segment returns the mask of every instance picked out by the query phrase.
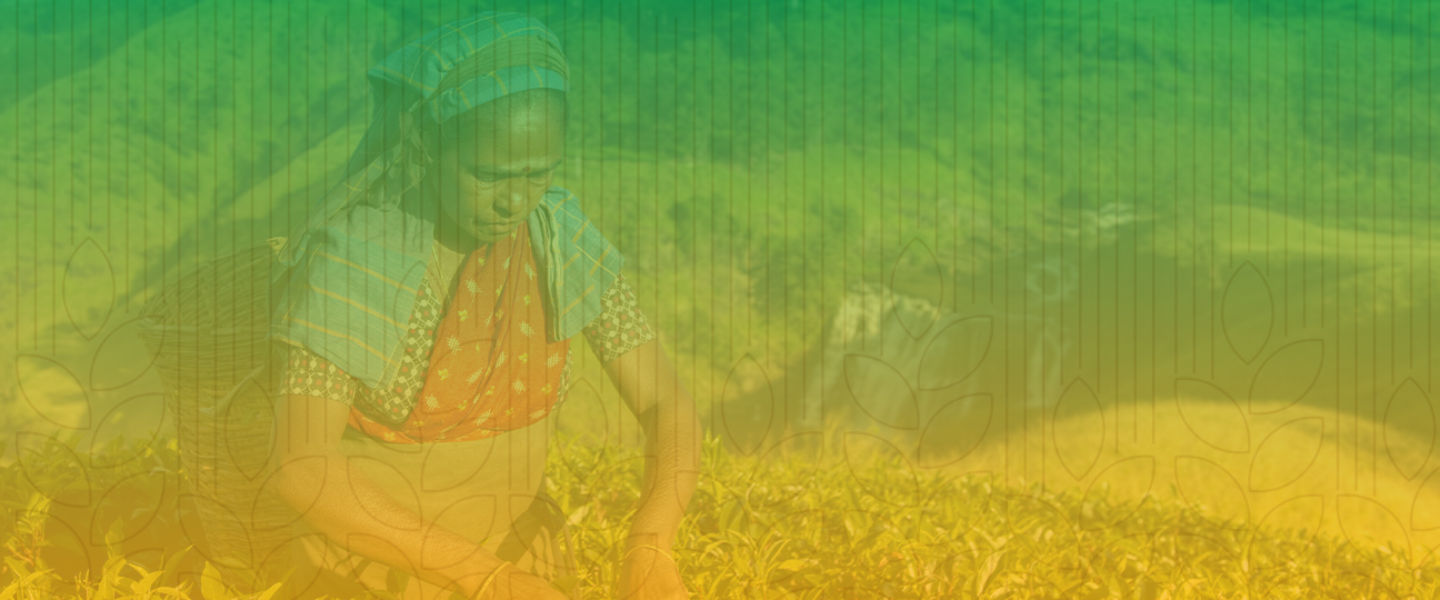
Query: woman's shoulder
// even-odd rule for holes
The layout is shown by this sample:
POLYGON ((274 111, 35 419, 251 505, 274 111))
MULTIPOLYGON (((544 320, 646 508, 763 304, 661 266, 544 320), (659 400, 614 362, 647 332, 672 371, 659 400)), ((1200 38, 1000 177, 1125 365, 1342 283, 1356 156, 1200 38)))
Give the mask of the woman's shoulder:
POLYGON ((310 284, 317 285, 316 277, 328 278, 341 277, 347 286, 372 286, 390 293, 415 294, 423 281, 430 253, 430 243, 434 233, 419 218, 394 208, 387 209, 363 205, 352 207, 326 220, 321 227, 306 233, 313 237, 305 243, 311 269, 310 284))
POLYGON ((551 186, 542 197, 541 205, 551 211, 562 211, 583 216, 578 196, 568 189, 560 186, 551 186))
POLYGON ((270 242, 281 264, 290 265, 327 258, 354 266, 360 266, 393 279, 402 278, 426 260, 434 229, 422 219, 395 206, 385 207, 352 205, 322 217, 312 216, 305 228, 289 238, 271 238, 270 242))
POLYGON ((413 223, 399 211, 357 206, 324 220, 323 225, 308 230, 298 244, 295 271, 276 282, 282 286, 271 327, 272 337, 303 347, 333 363, 337 367, 372 388, 391 379, 396 368, 396 353, 407 330, 405 322, 412 311, 425 275, 428 245, 421 244, 413 223))
POLYGON ((656 334, 638 303, 635 293, 622 274, 617 274, 615 281, 602 297, 602 312, 582 330, 602 364, 606 364, 639 346, 656 338, 656 334))
POLYGON ((622 255, 580 209, 579 199, 567 189, 552 186, 547 192, 534 216, 532 235, 538 256, 543 256, 545 277, 551 311, 548 323, 551 340, 567 339, 578 333, 602 311, 601 294, 610 288, 623 265, 622 255))
MULTIPOLYGON (((611 278, 618 272, 622 258, 620 253, 582 209, 580 199, 570 190, 556 186, 549 189, 543 197, 532 222, 532 236, 538 231, 540 239, 536 240, 547 252, 554 251, 553 259, 562 259, 562 264, 573 264, 572 259, 579 253, 591 263, 603 263, 611 278)), ((611 282, 607 278, 606 287, 611 282)))
POLYGON ((551 186, 542 198, 536 215, 547 221, 546 225, 556 233, 571 233, 577 236, 572 241, 579 242, 584 238, 589 238, 594 243, 603 240, 603 236, 582 208, 582 201, 573 191, 557 186, 551 186))
POLYGON ((325 227, 328 239, 334 239, 342 243, 363 244, 390 252, 403 254, 423 260, 433 236, 433 229, 427 221, 398 207, 379 207, 360 205, 352 207, 327 221, 325 227))

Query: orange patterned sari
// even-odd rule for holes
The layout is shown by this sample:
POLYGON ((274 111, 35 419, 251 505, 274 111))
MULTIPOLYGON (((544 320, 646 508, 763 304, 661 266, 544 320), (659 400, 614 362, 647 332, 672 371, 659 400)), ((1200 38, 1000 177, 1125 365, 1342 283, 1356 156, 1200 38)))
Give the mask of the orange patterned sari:
POLYGON ((530 245, 528 224, 522 224, 516 234, 471 253, 454 279, 453 292, 437 330, 425 381, 416 407, 399 431, 386 427, 352 408, 349 425, 378 439, 399 443, 477 440, 525 427, 544 418, 557 402, 569 340, 547 343, 541 288, 530 245))

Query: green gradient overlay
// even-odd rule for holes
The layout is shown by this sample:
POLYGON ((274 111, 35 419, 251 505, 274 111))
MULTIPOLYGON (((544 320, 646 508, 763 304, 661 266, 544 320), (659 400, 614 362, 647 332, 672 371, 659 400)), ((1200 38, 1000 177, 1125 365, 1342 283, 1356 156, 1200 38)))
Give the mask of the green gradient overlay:
MULTIPOLYGON (((626 257, 626 274, 699 405, 708 436, 734 461, 784 454, 794 464, 853 462, 873 448, 894 473, 989 474, 1002 486, 1037 484, 1052 493, 1108 489, 1112 500, 1179 501, 1215 518, 1317 531, 1368 550, 1382 543, 1407 566, 1436 569, 1440 544, 1440 393, 1436 377, 1437 165, 1440 142, 1440 3, 1388 1, 1193 2, 855 2, 796 0, 691 3, 546 1, 496 2, 361 0, 304 2, 0 0, 0 82, 0 160, 0 254, 0 457, 22 491, 0 490, 10 514, 20 515, 39 484, 14 460, 49 435, 162 440, 173 431, 134 321, 140 306, 193 265, 289 232, 340 174, 372 115, 365 70, 388 51, 442 23, 482 9, 525 11, 550 25, 563 41, 572 72, 567 159, 557 177, 626 257)), ((592 355, 578 351, 577 385, 556 423, 561 438, 636 447, 641 437, 592 355)), ((894 576, 895 589, 791 578, 791 593, 947 596, 945 584, 1024 567, 980 556, 969 565, 894 576)), ((683 566, 690 581, 747 581, 748 575, 697 559, 683 566)), ((681 529, 696 549, 724 520, 697 518, 681 529)), ((1171 589, 1117 567, 1118 589, 1171 589)), ((763 585, 708 588, 719 597, 764 597, 763 585)), ((691 512, 720 511, 735 490, 718 491, 691 512)), ((1364 591, 1364 584, 1320 577, 1313 586, 1364 591)), ((886 574, 876 553, 846 569, 886 574)), ((857 495, 881 485, 851 469, 857 495)), ((762 560, 809 560, 794 549, 762 560)), ((1403 595, 1428 589, 1384 580, 1403 595)), ((811 563, 782 563, 802 575, 811 563)))

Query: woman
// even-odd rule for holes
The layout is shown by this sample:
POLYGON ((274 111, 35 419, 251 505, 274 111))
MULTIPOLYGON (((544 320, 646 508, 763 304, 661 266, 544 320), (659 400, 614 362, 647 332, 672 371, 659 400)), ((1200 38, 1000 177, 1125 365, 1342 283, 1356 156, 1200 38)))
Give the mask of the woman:
POLYGON ((514 14, 485 14, 446 25, 392 54, 368 73, 377 94, 376 119, 351 160, 346 181, 324 201, 299 234, 275 243, 282 270, 271 334, 288 353, 278 392, 285 399, 277 421, 278 465, 273 490, 304 517, 294 525, 297 550, 324 575, 310 593, 346 593, 323 582, 352 581, 376 590, 403 586, 405 598, 445 597, 450 591, 481 598, 561 598, 556 582, 575 581, 563 514, 543 490, 543 471, 552 411, 563 397, 572 363, 572 338, 582 332, 648 436, 645 489, 621 559, 620 597, 687 598, 670 550, 697 473, 699 419, 620 273, 621 256, 583 215, 574 196, 550 184, 563 155, 568 70, 555 36, 534 19, 514 14))

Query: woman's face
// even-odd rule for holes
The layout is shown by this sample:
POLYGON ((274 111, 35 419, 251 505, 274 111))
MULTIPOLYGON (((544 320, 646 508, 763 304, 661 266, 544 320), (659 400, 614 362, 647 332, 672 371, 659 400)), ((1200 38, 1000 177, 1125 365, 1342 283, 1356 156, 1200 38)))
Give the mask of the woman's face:
POLYGON ((456 135, 446 136, 440 144, 436 167, 426 174, 427 189, 438 201, 441 228, 450 228, 442 234, 482 245, 491 243, 514 232, 541 200, 563 158, 564 134, 564 114, 538 103, 497 112, 472 120, 462 120, 456 135))

